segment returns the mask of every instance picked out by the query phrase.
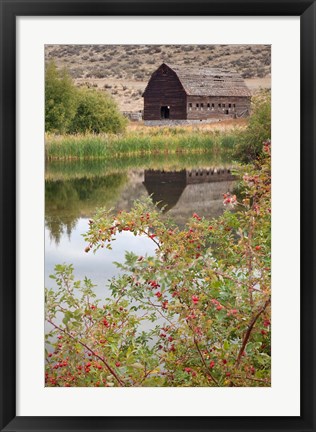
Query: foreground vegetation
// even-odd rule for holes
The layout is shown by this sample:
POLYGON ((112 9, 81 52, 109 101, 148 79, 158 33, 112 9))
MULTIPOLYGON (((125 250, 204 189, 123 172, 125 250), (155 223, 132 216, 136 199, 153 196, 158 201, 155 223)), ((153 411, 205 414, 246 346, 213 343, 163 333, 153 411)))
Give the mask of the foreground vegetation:
POLYGON ((116 263, 122 273, 112 280, 110 286, 112 296, 104 301, 96 300, 91 280, 75 281, 72 265, 58 265, 54 276, 58 290, 46 289, 46 320, 51 329, 47 335, 46 370, 46 385, 51 386, 269 386, 271 365, 270 313, 271 291, 270 285, 271 247, 270 217, 271 198, 270 143, 266 142, 261 156, 250 165, 240 168, 239 196, 227 194, 223 198, 228 210, 217 220, 209 220, 194 213, 183 230, 162 218, 161 213, 150 201, 143 203, 137 202, 131 212, 121 212, 117 215, 101 210, 89 222, 89 229, 85 236, 87 243, 86 252, 110 249, 117 233, 127 232, 148 237, 156 246, 155 256, 139 256, 128 252, 124 263, 116 263), (151 330, 143 324, 152 322, 151 330))

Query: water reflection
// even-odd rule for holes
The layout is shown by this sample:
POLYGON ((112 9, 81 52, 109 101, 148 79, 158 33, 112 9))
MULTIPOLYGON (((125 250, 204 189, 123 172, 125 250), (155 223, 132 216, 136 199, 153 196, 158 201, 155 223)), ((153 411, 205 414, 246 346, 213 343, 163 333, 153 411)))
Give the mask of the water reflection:
POLYGON ((155 246, 147 237, 141 236, 135 237, 131 232, 124 232, 116 236, 116 240, 111 251, 105 250, 101 250, 96 254, 91 253, 87 254, 84 250, 86 245, 82 234, 87 231, 88 223, 88 218, 80 218, 77 223, 75 228, 72 232, 70 238, 65 232, 60 235, 58 244, 51 240, 49 229, 45 228, 45 286, 50 287, 55 284, 48 276, 53 274, 55 265, 61 263, 73 263, 75 278, 83 280, 85 276, 91 279, 96 286, 95 291, 98 297, 103 298, 107 297, 109 294, 107 287, 108 280, 117 275, 119 271, 113 262, 122 262, 124 259, 125 251, 132 251, 137 254, 142 255, 148 254, 154 256, 155 246))
POLYGON ((145 170, 144 175, 144 184, 149 195, 151 195, 155 203, 172 217, 179 226, 183 226, 188 218, 191 217, 194 212, 198 212, 201 216, 216 217, 220 215, 223 210, 222 199, 223 193, 231 190, 234 180, 232 173, 230 168, 208 167, 210 168, 186 169, 179 171, 151 170, 145 170))
POLYGON ((75 168, 73 164, 47 165, 45 188, 45 284, 50 287, 52 283, 48 278, 53 272, 56 263, 73 263, 76 278, 90 277, 98 286, 98 295, 102 294, 108 279, 118 274, 113 261, 123 262, 126 250, 133 251, 141 255, 154 254, 153 243, 146 238, 135 237, 127 231, 117 238, 112 251, 103 250, 94 255, 84 253, 85 243, 82 235, 88 230, 88 218, 92 217, 98 207, 112 208, 114 212, 121 210, 130 210, 135 200, 150 196, 162 208, 164 213, 182 227, 194 212, 210 218, 219 216, 223 212, 222 193, 232 190, 234 181, 229 166, 201 158, 201 160, 168 162, 162 160, 145 169, 141 167, 141 161, 134 167, 130 160, 126 168, 118 169, 109 165, 103 166, 104 162, 83 164, 75 168))
POLYGON ((99 176, 90 178, 86 177, 62 180, 55 181, 51 179, 45 181, 45 223, 50 233, 50 238, 55 240, 56 244, 60 242, 61 236, 65 232, 70 236, 80 218, 88 217, 92 215, 96 208, 102 206, 111 207, 119 195, 122 188, 127 182, 128 178, 126 173, 120 174, 115 174, 99 176))
POLYGON ((223 211, 222 200, 223 193, 231 190, 234 179, 229 168, 209 167, 211 168, 182 169, 178 171, 156 170, 131 170, 121 174, 117 173, 89 178, 87 177, 62 180, 46 180, 45 219, 46 226, 50 234, 50 238, 58 244, 62 234, 66 233, 70 237, 80 218, 92 217, 97 207, 113 208, 114 211, 129 210, 136 199, 140 199, 149 195, 158 206, 171 217, 181 227, 193 213, 199 211, 202 216, 216 217, 223 211))

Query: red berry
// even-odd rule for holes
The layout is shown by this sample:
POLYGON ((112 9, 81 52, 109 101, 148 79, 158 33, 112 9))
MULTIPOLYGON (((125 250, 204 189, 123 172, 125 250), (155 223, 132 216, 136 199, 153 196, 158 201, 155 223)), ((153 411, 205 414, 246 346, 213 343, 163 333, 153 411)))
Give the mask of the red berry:
POLYGON ((198 303, 199 299, 197 296, 193 295, 192 298, 193 303, 196 304, 198 303))
POLYGON ((103 321, 102 321, 105 326, 108 327, 110 326, 109 322, 105 319, 107 318, 104 318, 103 321))
POLYGON ((197 219, 199 222, 201 220, 201 216, 200 218, 196 213, 193 213, 193 218, 197 219))

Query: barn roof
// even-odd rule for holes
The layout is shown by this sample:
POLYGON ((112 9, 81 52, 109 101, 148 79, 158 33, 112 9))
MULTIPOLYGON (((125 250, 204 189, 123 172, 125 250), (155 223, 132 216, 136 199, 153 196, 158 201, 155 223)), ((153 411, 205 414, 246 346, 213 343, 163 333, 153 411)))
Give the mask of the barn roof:
POLYGON ((175 65, 164 63, 160 66, 161 68, 164 64, 176 73, 187 95, 198 96, 226 96, 230 97, 235 96, 252 96, 243 79, 238 73, 215 68, 201 67, 194 67, 183 65, 175 65))

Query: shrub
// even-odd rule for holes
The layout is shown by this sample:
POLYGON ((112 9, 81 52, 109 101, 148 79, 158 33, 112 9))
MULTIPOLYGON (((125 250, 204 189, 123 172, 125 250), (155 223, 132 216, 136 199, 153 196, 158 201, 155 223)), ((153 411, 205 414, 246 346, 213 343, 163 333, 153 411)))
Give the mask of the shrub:
POLYGON ((103 92, 79 88, 75 86, 66 70, 58 71, 54 63, 50 62, 46 68, 45 83, 45 131, 62 134, 69 133, 82 133, 89 132, 98 133, 103 132, 118 133, 123 131, 126 125, 126 120, 120 113, 115 102, 108 95, 103 92))
POLYGON ((234 152, 234 157, 242 162, 247 163, 256 159, 262 154, 262 143, 271 138, 271 95, 270 90, 262 90, 259 94, 253 97, 252 101, 251 114, 248 125, 245 131, 241 132, 239 138, 239 142, 234 152))
POLYGON ((78 102, 76 114, 69 128, 69 133, 75 133, 88 132, 99 133, 103 132, 118 133, 123 131, 126 125, 126 119, 119 112, 115 103, 107 94, 91 89, 78 89, 78 102))

